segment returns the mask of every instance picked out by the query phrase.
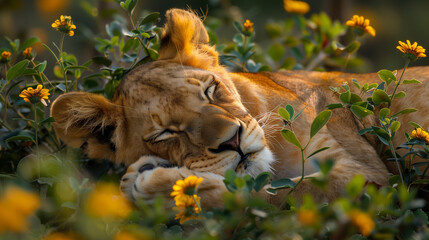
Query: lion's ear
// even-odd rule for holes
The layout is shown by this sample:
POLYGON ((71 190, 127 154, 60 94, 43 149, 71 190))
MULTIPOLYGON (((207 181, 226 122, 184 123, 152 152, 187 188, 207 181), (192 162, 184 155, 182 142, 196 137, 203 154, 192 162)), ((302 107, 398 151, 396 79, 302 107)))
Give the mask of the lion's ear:
POLYGON ((166 14, 166 22, 162 34, 159 60, 172 60, 182 64, 205 69, 218 66, 218 54, 214 48, 208 44, 209 40, 208 34, 200 18, 192 12, 179 9, 169 9, 166 14))
POLYGON ((77 148, 82 147, 90 158, 106 158, 115 161, 115 146, 112 140, 114 131, 122 121, 121 112, 116 105, 100 95, 82 92, 71 92, 59 96, 53 103, 51 107, 51 116, 56 120, 53 124, 55 130, 59 138, 69 145, 77 148))

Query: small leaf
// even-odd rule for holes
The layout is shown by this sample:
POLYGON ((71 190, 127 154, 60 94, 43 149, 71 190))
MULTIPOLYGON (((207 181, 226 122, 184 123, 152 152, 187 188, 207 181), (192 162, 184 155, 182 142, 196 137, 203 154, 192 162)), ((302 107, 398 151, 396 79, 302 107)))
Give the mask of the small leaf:
POLYGON ((352 79, 353 84, 359 89, 361 89, 361 87, 359 83, 356 79, 352 79))
POLYGON ((105 67, 109 67, 111 65, 112 61, 105 57, 99 56, 97 57, 93 57, 92 60, 95 64, 107 66, 105 67))
POLYGON ((6 78, 8 81, 9 82, 14 79, 21 76, 25 71, 29 63, 29 61, 25 59, 17 63, 13 66, 7 71, 6 78))
POLYGON ((293 121, 299 117, 306 108, 308 106, 305 107, 301 110, 294 116, 292 120, 293 120, 293 121))
POLYGON ((357 134, 362 135, 366 133, 371 132, 374 130, 371 128, 364 128, 366 129, 362 129, 357 132, 359 133, 357 134))
POLYGON ((291 131, 287 129, 283 129, 281 132, 282 135, 284 139, 301 149, 302 149, 302 147, 299 141, 296 137, 294 133, 291 131))
POLYGON ((73 202, 65 202, 61 204, 61 207, 69 208, 75 210, 77 209, 77 204, 73 202))
POLYGON ((398 92, 400 93, 395 94, 395 96, 393 96, 393 99, 402 98, 406 96, 406 93, 403 91, 398 92))
POLYGON ((328 122, 331 116, 332 112, 329 110, 325 110, 321 112, 320 112, 313 121, 310 132, 310 138, 311 138, 316 135, 319 130, 328 122))
POLYGON ((282 178, 284 179, 279 179, 271 182, 270 187, 276 189, 280 189, 291 188, 296 186, 296 183, 292 181, 293 180, 286 178, 282 178))
POLYGON ((151 13, 142 19, 142 20, 139 25, 139 26, 150 23, 154 23, 158 21, 160 17, 160 13, 158 12, 155 12, 151 13))
POLYGON ((421 84, 421 82, 415 79, 410 79, 412 80, 403 80, 402 84, 421 84))
POLYGON ((27 135, 20 135, 16 136, 10 137, 5 140, 6 142, 17 141, 34 141, 32 137, 27 135))
POLYGON ((395 76, 391 71, 387 70, 383 69, 385 70, 380 70, 378 73, 379 78, 385 82, 386 82, 387 86, 393 81, 396 82, 396 78, 395 76))
POLYGON ((275 61, 280 61, 284 55, 285 51, 284 47, 280 44, 276 43, 277 44, 273 44, 268 50, 268 53, 271 58, 275 61))
POLYGON ((393 115, 392 114, 392 118, 397 117, 402 115, 407 114, 414 112, 418 111, 416 110, 418 109, 410 108, 406 108, 408 109, 404 109, 393 115))
POLYGON ((373 93, 372 97, 372 101, 376 104, 385 103, 383 102, 390 103, 391 101, 391 100, 385 91, 378 89, 376 89, 373 93))
POLYGON ((360 42, 356 41, 353 42, 347 46, 344 50, 348 53, 350 54, 355 52, 359 49, 360 45, 360 42))
POLYGON ((412 121, 408 122, 408 124, 409 124, 417 129, 418 128, 422 128, 423 129, 419 124, 412 121))
POLYGON ((396 132, 400 127, 400 122, 396 121, 395 121, 391 123, 390 129, 392 133, 396 132))
POLYGON ((289 104, 287 104, 285 108, 288 112, 291 118, 294 116, 294 111, 293 107, 289 104))
POLYGON ((46 123, 50 123, 55 122, 55 119, 53 117, 49 117, 45 119, 40 122, 39 121, 39 126, 40 126, 46 123))
POLYGON ((353 93, 351 93, 350 102, 350 104, 353 104, 358 102, 362 102, 362 98, 358 95, 353 93))
POLYGON ((346 104, 350 103, 351 96, 351 92, 350 91, 346 91, 346 92, 340 94, 340 98, 339 96, 340 100, 344 103, 348 103, 346 104))
POLYGON ((352 199, 357 197, 362 193, 364 185, 365 185, 365 178, 361 175, 357 175, 352 178, 352 180, 347 184, 346 189, 347 194, 352 198, 352 199))
POLYGON ((66 88, 64 84, 62 83, 59 84, 55 87, 61 90, 61 91, 66 92, 66 88))
POLYGON ((382 108, 379 113, 379 119, 385 119, 390 113, 390 109, 388 108, 382 108))
POLYGON ((290 116, 289 112, 285 109, 283 108, 279 108, 278 111, 278 113, 284 120, 289 121, 290 121, 290 116))
POLYGON ((267 172, 262 172, 264 173, 259 174, 256 178, 254 182, 255 182, 254 188, 256 192, 260 191, 263 187, 267 185, 269 181, 272 176, 271 174, 267 172))
POLYGON ((330 110, 338 108, 343 108, 344 106, 340 103, 336 103, 334 104, 330 104, 325 107, 330 110))
POLYGON ((362 118, 363 118, 369 115, 373 114, 373 111, 370 110, 366 108, 356 105, 352 105, 350 108, 350 109, 354 115, 355 114, 357 117, 362 118))
POLYGON ((330 148, 331 147, 323 147, 315 151, 309 155, 308 154, 307 159, 315 155, 316 154, 326 150, 330 148))
POLYGON ((18 51, 19 52, 21 52, 27 48, 35 44, 40 42, 40 39, 36 37, 31 37, 33 38, 30 38, 23 42, 18 51))

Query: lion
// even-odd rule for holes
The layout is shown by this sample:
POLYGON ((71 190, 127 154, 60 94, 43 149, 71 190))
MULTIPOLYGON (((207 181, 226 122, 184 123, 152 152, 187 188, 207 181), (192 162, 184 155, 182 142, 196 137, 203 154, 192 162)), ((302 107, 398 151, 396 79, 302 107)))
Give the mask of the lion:
MULTIPOLYGON (((168 205, 174 205, 170 190, 177 180, 193 175, 204 178, 198 189, 202 207, 221 207, 223 203, 222 194, 227 191, 223 181, 225 172, 231 168, 239 177, 248 174, 254 177, 263 172, 272 172, 273 179, 290 178, 297 182, 302 172, 301 151, 281 138, 280 130, 285 126, 282 120, 276 113, 279 107, 288 104, 299 110, 306 108, 298 121, 294 122, 294 131, 301 142, 308 141, 311 121, 329 104, 338 102, 338 98, 329 88, 356 79, 363 83, 379 82, 377 74, 355 74, 336 72, 285 71, 254 73, 230 73, 219 63, 217 51, 209 43, 208 35, 200 18, 190 11, 172 9, 166 12, 166 21, 162 36, 159 59, 137 67, 128 73, 117 88, 112 101, 98 94, 83 92, 72 92, 61 95, 52 104, 51 115, 56 121, 53 125, 59 138, 72 147, 81 148, 92 158, 104 158, 130 166, 121 181, 121 191, 132 200, 142 199, 150 203, 158 194, 166 197, 168 205)), ((334 109, 331 119, 312 140, 305 153, 307 155, 322 147, 330 147, 307 160, 303 170, 308 178, 321 175, 312 163, 313 158, 322 161, 333 159, 335 164, 328 178, 328 185, 326 191, 314 186, 306 177, 290 195, 299 199, 309 193, 318 201, 330 201, 341 195, 347 184, 355 175, 362 175, 369 182, 381 185, 388 184, 388 170, 375 149, 381 144, 374 136, 360 136, 356 133, 362 126, 348 109, 334 109)), ((401 90, 411 93, 406 99, 393 101, 391 108, 392 114, 409 106, 419 109, 416 113, 401 116, 401 122, 414 121, 429 124, 429 106, 426 98, 429 94, 428 67, 408 68, 405 78, 417 78, 424 83, 420 85, 404 85, 401 90)), ((290 190, 284 189, 273 195, 263 190, 255 194, 278 206, 290 190)), ((394 145, 405 142, 404 133, 413 129, 405 124, 398 130, 394 145)), ((365 126, 377 125, 376 116, 369 116, 361 120, 365 126)))

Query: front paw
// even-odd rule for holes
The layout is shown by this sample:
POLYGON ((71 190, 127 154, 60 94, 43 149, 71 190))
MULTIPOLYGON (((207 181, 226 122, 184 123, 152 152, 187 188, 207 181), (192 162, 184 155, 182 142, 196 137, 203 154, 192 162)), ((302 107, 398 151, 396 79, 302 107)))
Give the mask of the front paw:
POLYGON ((122 178, 120 184, 120 188, 122 192, 128 199, 132 200, 136 199, 133 192, 137 188, 139 188, 137 181, 141 182, 142 176, 147 175, 148 172, 152 172, 156 168, 170 168, 174 166, 168 161, 164 159, 154 156, 142 156, 136 162, 129 166, 126 172, 122 178))

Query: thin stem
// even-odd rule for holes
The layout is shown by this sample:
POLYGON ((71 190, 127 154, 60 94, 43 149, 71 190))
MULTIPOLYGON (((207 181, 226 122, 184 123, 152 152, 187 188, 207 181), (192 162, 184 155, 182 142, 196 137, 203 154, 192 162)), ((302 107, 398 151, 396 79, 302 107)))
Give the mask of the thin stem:
POLYGON ((398 81, 392 94, 391 101, 388 105, 388 107, 390 107, 393 100, 398 87, 400 84, 402 80, 404 74, 410 62, 410 59, 408 58, 407 57, 406 62, 401 75, 399 81, 398 81))
POLYGON ((68 91, 68 83, 67 74, 64 66, 63 59, 63 46, 65 35, 65 33, 63 33, 60 42, 60 54, 59 58, 60 62, 60 65, 64 75, 65 85, 66 94, 68 91))
POLYGON ((398 169, 401 180, 401 183, 404 184, 404 179, 402 173, 401 167, 400 167, 398 159, 396 155, 392 141, 393 140, 389 140, 389 146, 392 153, 395 159, 395 162, 398 169))
MULTIPOLYGON (((247 55, 246 54, 247 46, 247 38, 249 38, 245 35, 244 34, 243 47, 243 56, 247 55)), ((244 62, 246 61, 242 62, 242 70, 246 72, 248 71, 246 71, 247 69, 245 67, 246 62, 244 62)))
POLYGON ((39 156, 38 139, 38 126, 37 109, 37 103, 35 103, 34 106, 34 116, 35 122, 34 120, 35 137, 36 152, 35 153, 36 157, 36 161, 38 176, 40 179, 40 167, 39 156))

